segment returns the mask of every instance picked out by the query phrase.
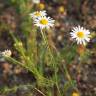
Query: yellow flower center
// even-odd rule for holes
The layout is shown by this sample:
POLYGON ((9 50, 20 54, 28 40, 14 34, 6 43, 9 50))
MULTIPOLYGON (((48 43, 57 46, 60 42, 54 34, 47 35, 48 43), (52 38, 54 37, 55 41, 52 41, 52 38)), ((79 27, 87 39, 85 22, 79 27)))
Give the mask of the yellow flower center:
POLYGON ((42 11, 45 7, 44 3, 39 3, 38 7, 39 7, 42 11))
POLYGON ((41 19, 40 22, 41 24, 46 25, 48 24, 48 20, 46 19, 41 19))
POLYGON ((41 13, 40 12, 36 12, 35 15, 36 16, 41 16, 41 13))
POLYGON ((64 13, 65 10, 63 6, 60 6, 58 10, 60 13, 64 13))
POLYGON ((84 32, 77 32, 77 36, 80 38, 83 38, 84 36, 84 32))
POLYGON ((80 94, 76 92, 73 92, 72 96, 80 96, 80 94))

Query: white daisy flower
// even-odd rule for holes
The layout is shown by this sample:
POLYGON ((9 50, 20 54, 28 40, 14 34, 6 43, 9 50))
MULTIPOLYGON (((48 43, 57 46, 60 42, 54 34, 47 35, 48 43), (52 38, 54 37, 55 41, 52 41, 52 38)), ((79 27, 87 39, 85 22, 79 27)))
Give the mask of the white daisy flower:
POLYGON ((40 3, 40 0, 32 0, 33 3, 36 4, 40 3))
POLYGON ((47 28, 47 29, 51 27, 53 27, 55 20, 52 19, 52 18, 44 16, 40 16, 42 17, 39 17, 34 20, 34 24, 39 27, 41 28, 39 29, 42 29, 47 28))
POLYGON ((89 30, 82 28, 84 27, 76 26, 78 27, 74 27, 71 33, 70 33, 72 38, 76 40, 77 42, 77 44, 81 44, 85 45, 87 44, 85 43, 90 41, 90 34, 89 30))
POLYGON ((2 52, 2 54, 3 56, 10 57, 12 54, 11 50, 8 50, 8 49, 2 52))
POLYGON ((30 16, 34 19, 42 16, 46 16, 47 14, 45 10, 41 11, 37 11, 30 14, 30 16))

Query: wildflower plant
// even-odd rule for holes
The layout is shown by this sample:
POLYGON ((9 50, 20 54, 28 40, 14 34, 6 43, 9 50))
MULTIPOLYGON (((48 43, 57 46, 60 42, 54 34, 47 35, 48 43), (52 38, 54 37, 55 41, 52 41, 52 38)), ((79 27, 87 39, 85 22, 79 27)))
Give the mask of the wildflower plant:
MULTIPOLYGON (((31 72, 34 76, 36 80, 35 84, 31 87, 37 90, 41 94, 42 92, 43 96, 56 96, 54 95, 56 91, 57 96, 64 96, 69 88, 77 88, 76 83, 73 79, 69 72, 68 68, 68 64, 73 60, 76 55, 76 47, 77 45, 73 42, 71 45, 66 42, 66 46, 61 50, 56 49, 55 45, 51 38, 48 37, 55 24, 55 19, 54 21, 51 17, 47 16, 47 14, 45 10, 41 10, 43 11, 37 11, 30 14, 29 15, 27 18, 28 22, 24 22, 29 25, 28 28, 30 28, 28 29, 26 27, 22 26, 22 30, 26 31, 26 29, 27 29, 28 33, 29 34, 26 34, 27 32, 24 32, 24 36, 26 37, 26 42, 25 44, 19 39, 11 32, 10 33, 14 41, 14 46, 17 51, 19 55, 19 60, 15 58, 11 57, 11 53, 12 54, 10 50, 6 50, 3 52, 2 53, 4 58, 10 62, 13 63, 17 64, 23 67, 27 70, 31 72), (52 72, 53 70, 52 75, 49 75, 47 72, 47 76, 45 73, 47 66, 52 72), (52 46, 51 47, 50 40, 51 39, 52 46), (64 81, 64 83, 62 83, 62 78, 64 81), (30 21, 33 21, 31 24, 30 21), (30 29, 31 29, 30 32, 29 29, 30 29), (44 92, 42 91, 43 89, 44 91, 44 92), (56 50, 54 51, 55 48, 56 50), (53 90, 56 89, 55 91, 53 90), (67 79, 67 83, 66 81, 67 79), (29 21, 29 24, 28 23, 29 21)), ((78 42, 76 43, 81 45, 84 44, 85 46, 86 42, 89 42, 90 38, 90 32, 82 27, 78 26, 78 27, 73 28, 72 32, 70 33, 72 38, 76 40, 78 42)), ((71 96, 80 96, 75 93, 71 96)), ((24 10, 22 11, 23 10, 19 11, 22 12, 19 14, 23 14, 21 13, 25 11, 24 10)), ((26 10, 26 12, 25 15, 27 12, 26 10)), ((26 15, 28 16, 28 14, 26 15)), ((22 23, 21 25, 23 25, 22 23)))
POLYGON ((85 45, 87 41, 88 43, 90 40, 90 34, 89 30, 84 29, 83 27, 77 26, 78 27, 74 27, 71 33, 70 33, 73 39, 75 39, 77 42, 77 44, 81 44, 85 45))
POLYGON ((45 28, 50 29, 48 28, 53 27, 54 23, 54 20, 52 18, 44 16, 40 16, 42 17, 39 17, 34 20, 34 24, 38 27, 40 27, 41 30, 45 28))
POLYGON ((4 51, 3 50, 2 55, 6 57, 10 57, 12 54, 11 50, 8 50, 8 49, 4 51))
POLYGON ((41 11, 37 11, 30 14, 30 16, 34 19, 35 19, 42 16, 46 16, 47 14, 45 10, 41 11))

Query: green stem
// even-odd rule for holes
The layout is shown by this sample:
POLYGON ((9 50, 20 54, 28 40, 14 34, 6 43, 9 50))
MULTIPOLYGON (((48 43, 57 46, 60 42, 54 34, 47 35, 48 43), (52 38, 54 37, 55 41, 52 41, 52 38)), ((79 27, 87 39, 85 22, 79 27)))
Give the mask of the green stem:
POLYGON ((66 65, 64 67, 63 65, 65 73, 67 78, 71 85, 73 85, 73 82, 71 81, 73 81, 70 75, 70 73, 69 73, 67 68, 66 65))
POLYGON ((41 30, 41 34, 43 38, 45 45, 47 45, 47 47, 51 56, 52 60, 54 58, 52 54, 51 49, 50 49, 48 41, 44 32, 41 30))
POLYGON ((41 34, 43 38, 45 45, 47 45, 47 47, 49 51, 50 55, 52 59, 51 59, 53 62, 53 67, 55 71, 55 75, 54 73, 55 79, 55 83, 58 91, 60 95, 58 96, 61 96, 60 88, 59 87, 57 77, 57 70, 55 62, 54 57, 51 50, 47 39, 45 34, 41 29, 41 34))

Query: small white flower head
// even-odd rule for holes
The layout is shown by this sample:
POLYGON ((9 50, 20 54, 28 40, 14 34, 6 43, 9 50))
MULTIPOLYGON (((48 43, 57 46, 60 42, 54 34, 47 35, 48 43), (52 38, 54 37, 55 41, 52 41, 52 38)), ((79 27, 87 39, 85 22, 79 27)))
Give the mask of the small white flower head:
POLYGON ((52 18, 44 16, 40 16, 42 17, 39 17, 34 20, 34 24, 38 27, 40 27, 40 29, 44 29, 45 28, 50 29, 48 28, 53 27, 55 20, 52 19, 52 18))
POLYGON ((34 19, 35 19, 42 16, 46 16, 47 14, 45 10, 41 11, 37 11, 30 14, 30 16, 34 19))
POLYGON ((33 0, 31 1, 35 4, 39 4, 40 2, 40 0, 33 0))
POLYGON ((8 50, 8 49, 4 51, 3 50, 2 55, 6 57, 10 57, 12 54, 11 50, 8 50))
POLYGON ((90 41, 90 34, 89 30, 82 28, 84 27, 76 26, 78 27, 74 27, 71 33, 70 33, 72 38, 76 40, 77 42, 77 44, 81 44, 85 45, 87 44, 85 43, 90 41))

